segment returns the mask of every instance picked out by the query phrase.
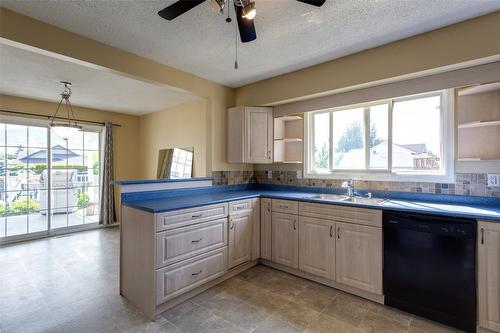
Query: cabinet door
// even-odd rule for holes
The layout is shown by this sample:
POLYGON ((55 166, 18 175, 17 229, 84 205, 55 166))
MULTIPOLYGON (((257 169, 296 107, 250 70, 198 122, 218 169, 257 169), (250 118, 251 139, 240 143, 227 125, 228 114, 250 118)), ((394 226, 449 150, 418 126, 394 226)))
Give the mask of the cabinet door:
POLYGON ((229 223, 229 268, 231 268, 245 262, 249 261, 251 256, 252 226, 252 211, 248 211, 238 215, 230 216, 229 223))
POLYGON ((299 267, 301 271, 307 272, 328 279, 334 279, 335 263, 335 223, 331 221, 321 219, 305 217, 300 216, 299 219, 299 267))
POLYGON ((272 261, 286 266, 298 269, 298 216, 296 215, 277 213, 272 213, 272 261))
POLYGON ((272 135, 273 131, 273 125, 272 108, 258 107, 245 107, 245 163, 272 163, 273 157, 273 139, 272 135))
POLYGON ((500 223, 489 222, 484 222, 480 221, 478 226, 479 230, 478 235, 478 301, 479 326, 496 332, 500 332, 500 223))
POLYGON ((360 225, 336 222, 336 281, 359 289, 378 294, 382 294, 382 229, 377 227, 372 227, 360 225))
POLYGON ((260 227, 261 235, 260 239, 261 243, 260 244, 260 248, 261 258, 268 260, 272 260, 272 250, 271 252, 272 244, 272 228, 271 220, 272 222, 271 203, 271 199, 267 198, 261 198, 261 207, 260 211, 261 215, 260 220, 260 227))

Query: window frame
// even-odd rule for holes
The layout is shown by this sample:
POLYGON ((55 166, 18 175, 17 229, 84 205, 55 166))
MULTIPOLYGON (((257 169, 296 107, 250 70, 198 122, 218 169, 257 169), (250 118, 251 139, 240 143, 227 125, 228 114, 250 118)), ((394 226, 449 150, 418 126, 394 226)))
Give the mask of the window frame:
POLYGON ((455 153, 454 122, 454 94, 453 89, 447 89, 382 100, 308 112, 304 116, 304 178, 319 178, 340 179, 351 178, 356 180, 389 181, 415 181, 448 183, 454 181, 454 157, 455 153), (393 109, 394 103, 403 101, 429 97, 441 95, 440 117, 441 121, 440 127, 441 153, 441 171, 433 173, 414 171, 396 171, 392 169, 393 125, 393 109), (333 169, 333 155, 332 116, 333 112, 356 108, 364 108, 365 169, 333 169), (388 169, 369 169, 370 158, 369 139, 370 116, 368 111, 369 107, 388 103, 388 169), (318 172, 312 169, 314 138, 313 131, 314 121, 313 114, 329 113, 330 138, 329 143, 329 164, 330 170, 326 172, 318 172))

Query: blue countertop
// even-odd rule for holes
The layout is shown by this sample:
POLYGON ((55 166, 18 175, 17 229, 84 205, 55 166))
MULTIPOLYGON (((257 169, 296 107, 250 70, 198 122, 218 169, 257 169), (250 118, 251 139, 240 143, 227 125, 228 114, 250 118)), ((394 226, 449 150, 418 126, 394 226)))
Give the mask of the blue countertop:
POLYGON ((284 190, 287 186, 282 186, 275 189, 264 188, 248 189, 241 187, 231 187, 227 189, 215 186, 213 190, 207 189, 195 191, 191 190, 170 191, 168 195, 158 193, 156 199, 154 193, 148 193, 143 201, 138 196, 125 200, 121 204, 153 213, 158 213, 213 204, 259 197, 294 200, 327 204, 359 207, 395 211, 404 211, 469 218, 493 220, 500 221, 500 198, 470 198, 471 204, 464 202, 466 198, 456 198, 454 202, 447 202, 446 199, 453 200, 452 196, 424 195, 415 198, 427 200, 414 200, 395 198, 391 198, 379 205, 374 204, 356 203, 341 201, 332 202, 311 197, 321 192, 316 188, 311 188, 309 193, 307 188, 299 188, 290 186, 290 190, 284 190), (434 196, 437 201, 430 201, 434 196))

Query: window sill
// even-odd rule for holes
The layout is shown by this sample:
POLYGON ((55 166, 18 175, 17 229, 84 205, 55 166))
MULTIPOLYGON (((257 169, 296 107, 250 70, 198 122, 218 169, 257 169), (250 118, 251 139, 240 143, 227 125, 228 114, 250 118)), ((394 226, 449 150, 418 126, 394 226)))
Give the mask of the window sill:
POLYGON ((339 172, 321 173, 314 173, 304 172, 303 178, 322 179, 349 179, 364 181, 381 181, 404 182, 418 182, 441 183, 455 183, 454 175, 437 174, 435 175, 427 174, 423 175, 416 174, 390 173, 382 171, 365 172, 355 171, 350 172, 348 171, 337 171, 339 172))

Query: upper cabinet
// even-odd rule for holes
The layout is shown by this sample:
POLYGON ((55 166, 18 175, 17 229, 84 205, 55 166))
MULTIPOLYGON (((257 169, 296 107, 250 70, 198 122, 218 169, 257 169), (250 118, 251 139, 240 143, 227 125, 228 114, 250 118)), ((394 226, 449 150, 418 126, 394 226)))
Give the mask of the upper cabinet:
POLYGON ((250 107, 241 106, 228 109, 228 124, 227 151, 229 163, 252 163, 267 164, 273 162, 273 111, 271 107, 250 107))

